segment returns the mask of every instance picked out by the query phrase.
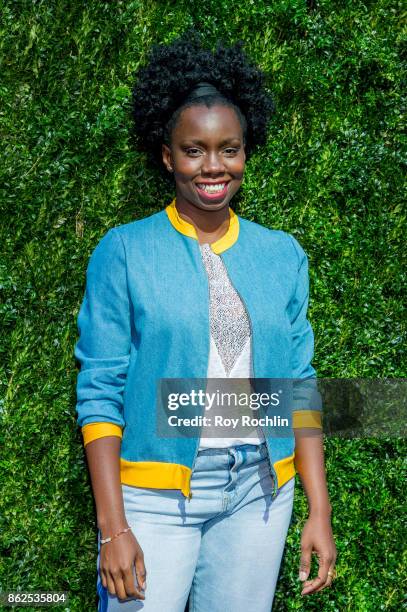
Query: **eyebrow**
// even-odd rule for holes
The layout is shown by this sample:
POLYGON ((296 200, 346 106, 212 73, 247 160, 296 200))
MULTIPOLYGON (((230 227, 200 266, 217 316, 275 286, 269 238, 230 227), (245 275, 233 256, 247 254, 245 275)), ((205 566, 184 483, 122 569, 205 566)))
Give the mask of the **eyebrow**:
MULTIPOLYGON (((204 142, 198 139, 192 139, 184 141, 180 145, 185 146, 188 144, 196 144, 201 146, 205 146, 204 142)), ((234 141, 239 141, 240 144, 240 138, 236 137, 232 137, 222 140, 220 143, 221 146, 230 143, 234 141)))

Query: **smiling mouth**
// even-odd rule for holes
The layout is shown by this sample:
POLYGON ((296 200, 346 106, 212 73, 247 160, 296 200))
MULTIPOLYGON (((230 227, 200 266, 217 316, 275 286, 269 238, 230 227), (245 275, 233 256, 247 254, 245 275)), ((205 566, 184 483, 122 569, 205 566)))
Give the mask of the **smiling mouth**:
POLYGON ((214 183, 196 183, 196 187, 201 191, 203 191, 207 194, 211 195, 215 195, 223 193, 226 189, 228 184, 231 181, 222 181, 224 182, 214 183))

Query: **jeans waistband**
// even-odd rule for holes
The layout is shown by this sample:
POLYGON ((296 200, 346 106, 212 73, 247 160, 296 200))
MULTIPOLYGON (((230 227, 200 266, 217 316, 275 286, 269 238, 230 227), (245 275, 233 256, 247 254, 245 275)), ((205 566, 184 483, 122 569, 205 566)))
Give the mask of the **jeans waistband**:
POLYGON ((232 448, 246 452, 259 452, 263 456, 267 456, 267 449, 265 441, 259 444, 250 444, 250 443, 228 447, 218 448, 205 448, 198 451, 198 455, 207 455, 228 454, 232 448))

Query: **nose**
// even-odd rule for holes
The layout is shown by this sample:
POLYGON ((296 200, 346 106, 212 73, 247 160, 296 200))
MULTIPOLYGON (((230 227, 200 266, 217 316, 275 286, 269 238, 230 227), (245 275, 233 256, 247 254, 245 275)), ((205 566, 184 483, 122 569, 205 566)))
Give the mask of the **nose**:
POLYGON ((203 160, 202 167, 202 172, 209 174, 217 174, 222 173, 226 170, 222 159, 220 155, 215 151, 208 151, 203 160))

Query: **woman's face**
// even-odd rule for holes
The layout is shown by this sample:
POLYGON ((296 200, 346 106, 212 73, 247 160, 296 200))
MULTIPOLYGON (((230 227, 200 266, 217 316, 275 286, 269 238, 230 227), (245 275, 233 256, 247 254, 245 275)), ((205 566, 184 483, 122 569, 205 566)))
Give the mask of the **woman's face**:
POLYGON ((203 210, 218 210, 229 206, 229 202, 240 187, 243 177, 246 158, 244 148, 242 128, 238 118, 233 108, 219 104, 208 108, 204 105, 196 105, 183 110, 171 135, 171 147, 162 144, 163 161, 169 171, 173 172, 176 185, 176 202, 185 201, 203 210), (216 184, 217 191, 208 186, 216 184))

